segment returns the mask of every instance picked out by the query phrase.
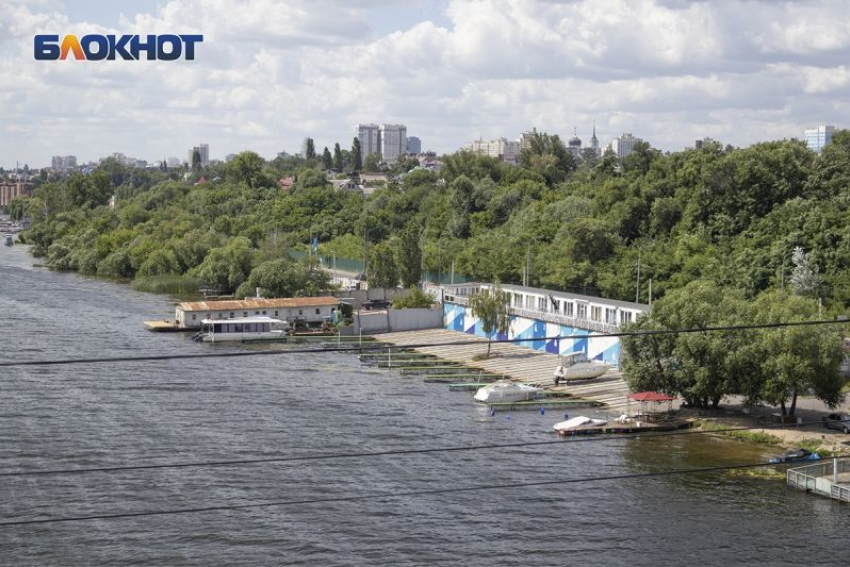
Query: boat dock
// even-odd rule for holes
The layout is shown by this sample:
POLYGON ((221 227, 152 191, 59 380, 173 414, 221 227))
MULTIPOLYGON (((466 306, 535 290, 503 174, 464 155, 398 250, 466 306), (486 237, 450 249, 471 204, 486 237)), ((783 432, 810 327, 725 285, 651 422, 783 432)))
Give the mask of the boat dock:
MULTIPOLYGON (((454 363, 519 382, 543 386, 550 392, 558 392, 572 397, 572 405, 576 405, 580 398, 586 406, 589 401, 604 406, 607 412, 626 412, 639 406, 628 400, 629 390, 619 371, 612 370, 597 379, 568 382, 555 387, 553 371, 560 361, 558 355, 542 352, 514 343, 493 343, 491 351, 491 358, 486 360, 473 360, 475 356, 486 354, 487 340, 473 335, 442 329, 431 329, 380 334, 381 340, 398 346, 435 344, 453 342, 470 342, 474 344, 439 346, 419 346, 413 350, 441 359, 445 363, 454 363)), ((541 408, 539 399, 535 404, 535 409, 541 408)), ((554 404, 556 400, 549 400, 546 404, 554 404)), ((560 400, 561 405, 568 400, 560 400)))
POLYGON ((817 463, 800 467, 789 468, 786 472, 786 481, 789 486, 822 496, 845 502, 850 503, 850 462, 846 459, 835 458, 821 461, 817 463))
POLYGON ((145 320, 143 323, 146 329, 153 332, 196 332, 198 328, 183 328, 179 327, 177 322, 172 320, 145 320))

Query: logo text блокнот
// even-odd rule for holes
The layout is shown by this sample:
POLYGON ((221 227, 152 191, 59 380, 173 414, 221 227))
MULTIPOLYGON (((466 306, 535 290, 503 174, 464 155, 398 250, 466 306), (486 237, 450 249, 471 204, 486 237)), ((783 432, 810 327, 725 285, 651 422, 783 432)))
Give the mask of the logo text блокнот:
POLYGON ((74 59, 95 61, 102 60, 141 60, 144 53, 147 60, 161 60, 170 61, 180 59, 195 60, 195 44, 203 41, 203 35, 169 34, 140 36, 136 35, 111 35, 88 34, 79 39, 76 35, 70 34, 64 36, 61 41, 59 35, 43 34, 34 36, 34 56, 36 60, 65 60, 70 53, 74 59))

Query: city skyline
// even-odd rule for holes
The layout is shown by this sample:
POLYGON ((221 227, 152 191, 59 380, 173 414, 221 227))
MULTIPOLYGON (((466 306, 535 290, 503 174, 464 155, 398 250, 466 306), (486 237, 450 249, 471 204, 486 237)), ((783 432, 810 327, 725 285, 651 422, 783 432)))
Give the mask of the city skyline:
POLYGON ((843 31, 843 4, 825 0, 806 4, 726 1, 708 3, 671 0, 606 3, 604 13, 596 2, 414 1, 401 6, 379 0, 358 6, 332 0, 323 0, 317 8, 305 2, 171 0, 163 5, 151 0, 65 4, 49 0, 38 4, 11 0, 0 7, 0 165, 48 166, 52 155, 75 155, 81 164, 119 151, 151 161, 182 154, 203 139, 214 149, 211 160, 248 149, 271 158, 283 149, 295 154, 303 137, 314 137, 317 147, 351 144, 353 125, 370 120, 405 125, 425 142, 423 148, 449 154, 473 139, 511 138, 532 127, 569 139, 575 126, 584 140, 594 120, 601 145, 628 131, 664 151, 678 151, 706 137, 739 147, 766 140, 803 137, 805 129, 821 124, 840 124, 850 105, 850 73, 844 63, 850 53, 850 36, 843 31), (36 62, 32 55, 32 37, 38 33, 176 33, 204 33, 195 61, 36 62))

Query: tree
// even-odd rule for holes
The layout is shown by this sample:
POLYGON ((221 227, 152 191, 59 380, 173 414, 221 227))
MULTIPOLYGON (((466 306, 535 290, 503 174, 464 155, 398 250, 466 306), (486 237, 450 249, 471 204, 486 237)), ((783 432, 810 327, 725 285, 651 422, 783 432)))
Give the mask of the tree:
POLYGON ((313 138, 306 138, 305 159, 310 160, 315 159, 316 156, 314 143, 313 138))
POLYGON ((416 287, 411 286, 405 294, 394 298, 392 304, 392 309, 417 308, 429 308, 433 306, 436 301, 435 295, 423 291, 416 287))
POLYGON ((790 282, 795 294, 803 296, 818 296, 821 285, 821 280, 818 274, 819 269, 817 265, 811 264, 809 256, 801 247, 795 247, 792 254, 792 260, 794 267, 790 278, 790 282))
POLYGON ((351 159, 352 167, 355 172, 359 172, 363 166, 362 162, 361 147, 360 142, 358 137, 354 137, 352 142, 351 159))
POLYGON ((281 258, 265 262, 252 270, 249 277, 237 290, 236 297, 244 297, 253 296, 258 288, 264 297, 294 297, 306 294, 313 294, 323 289, 327 289, 330 284, 330 275, 327 271, 320 269, 309 261, 301 262, 295 262, 288 258, 281 258))
POLYGON ((322 158, 323 167, 327 170, 332 169, 333 165, 333 160, 330 152, 328 148, 324 147, 322 158))
POLYGON ((470 232, 470 217, 472 206, 472 198, 475 187, 470 179, 464 175, 461 175, 451 182, 453 219, 451 228, 454 235, 459 238, 465 238, 469 236, 470 232))
POLYGON ((398 271, 403 287, 407 288, 415 286, 419 283, 422 277, 422 251, 419 244, 421 232, 421 228, 417 222, 410 222, 402 232, 399 242, 397 261, 398 271))
POLYGON ((194 275, 208 285, 224 291, 234 291, 246 280, 251 272, 251 266, 253 255, 249 239, 243 237, 232 238, 224 247, 211 249, 205 259, 194 271, 194 275))
POLYGON ((381 155, 377 152, 367 155, 363 163, 363 170, 367 172, 373 172, 379 170, 379 166, 381 159, 381 155))
POLYGON ((230 181, 237 183, 244 184, 250 188, 267 187, 275 186, 274 179, 267 174, 264 170, 265 166, 265 160, 255 152, 249 151, 245 151, 240 153, 224 166, 225 174, 225 178, 230 181))
POLYGON ((201 157, 200 153, 198 149, 194 149, 192 157, 191 169, 196 172, 201 171, 201 157))
POLYGON ((488 338, 488 345, 486 359, 490 357, 493 334, 506 335, 510 329, 509 297, 507 293, 502 290, 501 286, 497 283, 492 290, 482 289, 470 297, 469 304, 473 315, 479 319, 481 324, 481 329, 488 338))
POLYGON ((342 172, 344 168, 344 164, 342 152, 339 143, 337 142, 334 147, 333 158, 333 169, 337 170, 338 172, 342 172))
MULTIPOLYGON (((810 391, 819 399, 834 408, 844 400, 844 395, 841 391, 845 381, 839 370, 843 355, 843 335, 840 330, 829 326, 813 326, 809 327, 784 327, 762 330, 757 338, 761 347, 761 371, 758 393, 754 398, 780 407, 783 415, 794 415, 798 397, 801 393, 810 391), (790 400, 790 407, 785 407, 790 400)), ((761 294, 754 302, 755 324, 769 324, 811 320, 817 317, 818 305, 816 300, 775 291, 761 294)))
POLYGON ((398 272, 392 248, 384 241, 373 246, 369 254, 369 258, 367 278, 370 287, 387 288, 395 288, 399 279, 398 272))

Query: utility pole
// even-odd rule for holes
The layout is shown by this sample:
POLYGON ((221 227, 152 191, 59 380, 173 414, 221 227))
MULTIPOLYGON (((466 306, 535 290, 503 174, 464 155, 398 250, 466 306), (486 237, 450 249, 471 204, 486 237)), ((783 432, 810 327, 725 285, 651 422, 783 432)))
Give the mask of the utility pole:
POLYGON ((638 262, 637 267, 636 290, 636 296, 635 303, 639 303, 640 279, 640 273, 641 265, 640 258, 641 250, 642 249, 638 248, 638 262))
POLYGON ((652 278, 649 278, 648 297, 648 303, 650 307, 652 304, 652 278))

